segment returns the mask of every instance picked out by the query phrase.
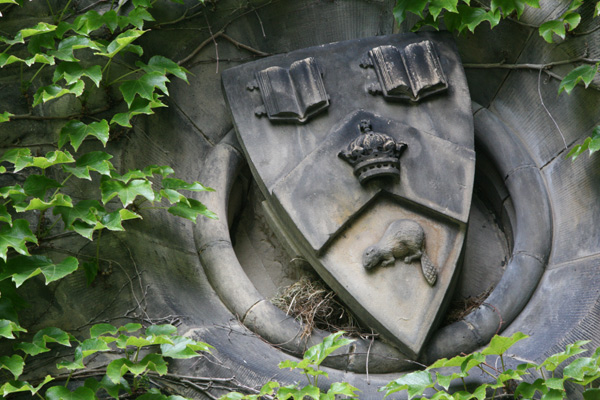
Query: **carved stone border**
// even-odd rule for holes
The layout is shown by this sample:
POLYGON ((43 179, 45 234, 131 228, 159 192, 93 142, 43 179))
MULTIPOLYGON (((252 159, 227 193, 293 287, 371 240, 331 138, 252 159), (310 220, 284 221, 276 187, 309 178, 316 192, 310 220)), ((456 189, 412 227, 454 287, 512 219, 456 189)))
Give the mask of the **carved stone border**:
MULTIPOLYGON (((514 246, 511 258, 499 283, 484 303, 462 320, 442 328, 435 332, 429 341, 421 361, 430 362, 442 357, 449 357, 461 352, 470 352, 488 343, 492 336, 507 326, 524 308, 541 279, 551 250, 552 221, 550 204, 544 183, 539 170, 514 133, 491 112, 474 104, 474 117, 475 135, 479 150, 487 155, 503 178, 510 195, 504 202, 512 205, 508 213, 514 234, 514 246)), ((301 355, 306 348, 321 341, 329 333, 316 330, 309 339, 301 339, 302 328, 299 323, 272 304, 260 294, 246 275, 234 252, 226 219, 215 220, 201 219, 193 232, 199 257, 211 284, 225 305, 246 327, 276 346, 292 354, 301 355)), ((222 216, 228 215, 227 206, 231 189, 245 161, 232 130, 209 154, 199 177, 201 182, 214 188, 217 192, 202 196, 201 200, 213 211, 222 216)), ((328 367, 364 374, 368 355, 370 374, 396 372, 413 368, 413 363, 395 348, 384 343, 359 340, 352 346, 326 360, 328 367)))

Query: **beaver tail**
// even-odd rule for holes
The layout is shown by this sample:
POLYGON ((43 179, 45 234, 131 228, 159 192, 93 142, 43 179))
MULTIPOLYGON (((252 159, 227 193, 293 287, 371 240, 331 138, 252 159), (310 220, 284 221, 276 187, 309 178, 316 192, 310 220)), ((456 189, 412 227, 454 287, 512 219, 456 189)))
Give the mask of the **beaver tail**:
POLYGON ((421 257, 421 266, 423 274, 426 280, 430 286, 434 286, 436 282, 438 273, 435 265, 431 261, 424 251, 421 257))

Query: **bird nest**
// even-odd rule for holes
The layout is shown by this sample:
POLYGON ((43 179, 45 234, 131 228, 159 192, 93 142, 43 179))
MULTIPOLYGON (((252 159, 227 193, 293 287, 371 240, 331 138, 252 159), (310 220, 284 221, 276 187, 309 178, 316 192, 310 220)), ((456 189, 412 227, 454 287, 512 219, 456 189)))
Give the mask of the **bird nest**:
POLYGON ((272 303, 301 322, 303 326, 302 337, 308 337, 315 328, 331 332, 346 331, 348 336, 363 337, 371 336, 373 332, 367 332, 331 289, 323 281, 313 278, 303 276, 300 280, 289 286, 281 288, 277 296, 272 299, 272 303))

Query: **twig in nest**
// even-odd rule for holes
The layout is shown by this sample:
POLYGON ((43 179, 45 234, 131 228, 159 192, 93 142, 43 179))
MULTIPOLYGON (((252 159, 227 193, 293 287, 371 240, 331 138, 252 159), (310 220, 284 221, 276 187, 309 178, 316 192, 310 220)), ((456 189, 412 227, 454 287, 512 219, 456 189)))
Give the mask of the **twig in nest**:
POLYGON ((325 286, 323 282, 316 280, 312 280, 305 276, 297 282, 282 289, 278 295, 271 301, 279 308, 298 319, 304 326, 302 337, 308 337, 315 328, 330 331, 345 330, 349 336, 367 336, 371 334, 365 332, 354 317, 338 299, 335 293, 325 286))
POLYGON ((492 286, 485 291, 474 297, 470 297, 458 300, 453 302, 450 307, 450 310, 446 317, 445 324, 447 325, 461 320, 472 311, 482 305, 494 288, 492 286))

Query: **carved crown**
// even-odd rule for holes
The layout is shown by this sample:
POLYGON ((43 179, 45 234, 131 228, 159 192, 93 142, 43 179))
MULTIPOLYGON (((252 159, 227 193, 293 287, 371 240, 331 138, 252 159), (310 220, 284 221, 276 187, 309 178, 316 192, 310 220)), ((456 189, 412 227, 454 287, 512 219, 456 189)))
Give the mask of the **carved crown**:
POLYGON ((399 142, 390 136, 383 133, 373 132, 370 120, 361 120, 358 127, 361 133, 357 138, 350 142, 345 150, 340 151, 338 156, 354 167, 354 173, 362 184, 374 178, 385 176, 392 176, 399 179, 400 175, 400 156, 407 146, 405 143, 399 142))

